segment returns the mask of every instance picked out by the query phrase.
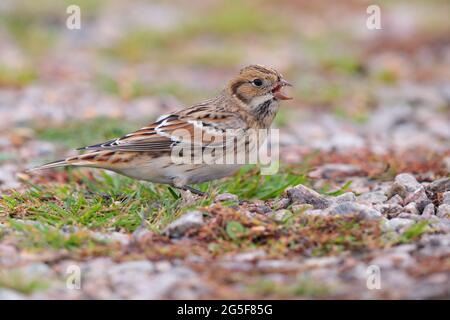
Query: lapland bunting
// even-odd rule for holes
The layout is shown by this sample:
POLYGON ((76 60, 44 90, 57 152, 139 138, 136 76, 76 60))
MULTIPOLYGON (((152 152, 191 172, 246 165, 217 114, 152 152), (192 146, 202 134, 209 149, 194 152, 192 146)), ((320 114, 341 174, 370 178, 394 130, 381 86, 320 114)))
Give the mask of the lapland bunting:
POLYGON ((166 184, 198 194, 204 194, 188 185, 225 177, 234 174, 242 164, 231 163, 179 162, 180 157, 186 158, 186 147, 197 147, 202 151, 213 149, 213 152, 226 147, 228 139, 217 139, 229 136, 235 138, 237 134, 228 134, 233 131, 243 133, 253 130, 268 130, 277 112, 280 100, 292 99, 281 90, 285 86, 291 86, 280 73, 271 68, 259 65, 250 65, 240 70, 239 74, 230 81, 224 90, 217 96, 171 114, 161 116, 157 121, 125 136, 102 143, 77 149, 88 151, 83 154, 46 164, 33 170, 46 169, 64 166, 76 166, 107 169, 137 179, 166 184), (187 140, 181 136, 194 136, 194 132, 201 132, 200 140, 193 139, 187 140))

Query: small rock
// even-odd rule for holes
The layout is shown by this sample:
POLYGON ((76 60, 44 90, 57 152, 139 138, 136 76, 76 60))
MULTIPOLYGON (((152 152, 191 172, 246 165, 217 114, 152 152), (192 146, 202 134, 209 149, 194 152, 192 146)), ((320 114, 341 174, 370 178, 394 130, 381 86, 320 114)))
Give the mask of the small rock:
POLYGON ((129 243, 130 239, 128 235, 120 232, 103 233, 99 232, 93 232, 92 235, 93 238, 99 241, 108 242, 117 242, 123 244, 121 245, 126 245, 129 243))
POLYGON ((291 201, 287 198, 282 198, 278 200, 272 205, 272 206, 274 210, 283 209, 287 208, 289 206, 290 202, 291 201))
POLYGON ((266 259, 262 260, 259 260, 256 265, 257 268, 266 270, 273 270, 278 272, 281 270, 295 270, 299 269, 300 265, 300 263, 295 261, 287 260, 266 259))
POLYGON ((400 218, 412 220, 417 222, 423 220, 422 216, 418 215, 420 214, 414 214, 405 212, 401 212, 397 217, 398 218, 400 218))
POLYGON ((441 204, 438 208, 437 212, 437 216, 441 218, 450 218, 450 205, 448 204, 441 204))
POLYGON ((202 212, 198 211, 192 211, 185 214, 176 220, 171 223, 164 229, 163 233, 172 237, 180 237, 184 235, 187 231, 193 229, 197 229, 203 226, 204 222, 203 220, 203 216, 202 212))
POLYGON ((303 212, 304 215, 311 216, 322 216, 322 217, 327 215, 327 212, 325 210, 319 209, 315 209, 311 210, 311 209, 303 212))
POLYGON ((155 268, 152 262, 145 260, 136 261, 130 261, 124 262, 114 265, 109 269, 109 275, 112 277, 116 276, 121 278, 125 278, 130 277, 133 275, 138 274, 142 275, 144 272, 149 274, 153 272, 155 268))
POLYGON ((402 197, 397 194, 396 194, 393 196, 388 200, 387 201, 388 204, 397 205, 403 206, 401 205, 403 205, 403 201, 402 197))
POLYGON ((347 192, 343 194, 338 196, 334 199, 336 203, 351 202, 356 201, 356 197, 354 193, 352 192, 347 192))
POLYGON ((395 178, 395 182, 404 187, 408 193, 414 192, 421 187, 421 185, 416 179, 414 176, 408 173, 404 173, 397 175, 395 178))
POLYGON ((436 180, 431 183, 427 186, 427 190, 433 193, 440 193, 448 191, 450 191, 450 178, 443 178, 436 180))
POLYGON ((230 193, 224 193, 216 196, 214 201, 216 202, 229 201, 236 201, 238 200, 238 196, 230 193))
POLYGON ((384 203, 374 204, 374 209, 389 217, 394 217, 401 213, 403 209, 403 207, 397 204, 384 203))
POLYGON ((420 186, 417 190, 412 193, 410 193, 405 197, 404 202, 405 204, 414 203, 416 204, 416 207, 419 212, 422 212, 425 207, 432 202, 431 201, 431 200, 427 197, 426 192, 423 186, 420 186))
POLYGON ((444 158, 443 162, 445 167, 448 172, 450 172, 450 157, 445 157, 447 158, 444 158))
POLYGON ((396 195, 401 196, 399 197, 404 198, 407 194, 407 192, 405 186, 397 182, 394 182, 391 187, 386 193, 386 194, 388 198, 391 198, 396 195))
POLYGON ((370 204, 382 203, 386 201, 387 200, 387 196, 383 193, 385 192, 378 191, 374 191, 372 192, 368 192, 363 194, 358 197, 358 201, 359 201, 370 204))
POLYGON ((446 191, 448 192, 444 192, 443 195, 443 199, 442 204, 450 205, 450 191, 446 191))
POLYGON ((293 204, 291 208, 293 212, 304 212, 308 210, 314 209, 314 206, 309 204, 295 204, 294 206, 293 204))
POLYGON ((275 221, 280 222, 286 221, 286 219, 292 216, 292 212, 290 210, 284 209, 280 209, 282 210, 278 210, 272 214, 272 217, 275 221))
POLYGON ((345 202, 335 206, 331 209, 329 213, 333 215, 343 215, 352 214, 356 213, 360 219, 378 219, 382 217, 381 213, 367 206, 353 202, 345 202))
POLYGON ((388 230, 392 230, 396 231, 408 226, 409 226, 415 223, 416 222, 410 219, 400 218, 394 218, 390 220, 388 220, 385 224, 385 228, 388 230))
POLYGON ((420 215, 418 214, 420 213, 415 202, 409 202, 404 208, 403 212, 416 215, 420 215))
POLYGON ((254 261, 258 259, 263 258, 266 256, 266 252, 262 249, 257 249, 255 250, 249 251, 236 254, 230 257, 232 261, 241 262, 245 262, 254 261))
POLYGON ((0 289, 0 300, 23 300, 27 299, 27 297, 15 291, 9 289, 1 288, 0 289))
POLYGON ((435 207, 433 203, 429 203, 424 209, 422 213, 422 217, 429 217, 434 216, 435 212, 435 207))
POLYGON ((332 179, 340 177, 356 176, 362 173, 362 169, 354 165, 348 164, 344 164, 332 163, 330 164, 326 164, 317 168, 309 173, 308 176, 315 179, 321 178, 326 179, 332 179))
POLYGON ((322 209, 326 208, 331 205, 331 201, 326 198, 315 191, 305 186, 300 184, 287 190, 287 194, 289 198, 293 204, 309 204, 313 205, 315 209, 322 209))

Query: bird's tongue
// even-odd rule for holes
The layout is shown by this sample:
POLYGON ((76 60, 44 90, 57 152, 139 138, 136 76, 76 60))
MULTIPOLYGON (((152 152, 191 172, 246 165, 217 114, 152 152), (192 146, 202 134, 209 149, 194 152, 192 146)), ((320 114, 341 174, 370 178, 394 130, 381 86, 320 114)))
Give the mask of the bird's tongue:
POLYGON ((280 100, 289 100, 293 99, 293 98, 286 95, 286 94, 281 91, 282 87, 283 86, 277 86, 276 88, 272 90, 274 97, 280 100))

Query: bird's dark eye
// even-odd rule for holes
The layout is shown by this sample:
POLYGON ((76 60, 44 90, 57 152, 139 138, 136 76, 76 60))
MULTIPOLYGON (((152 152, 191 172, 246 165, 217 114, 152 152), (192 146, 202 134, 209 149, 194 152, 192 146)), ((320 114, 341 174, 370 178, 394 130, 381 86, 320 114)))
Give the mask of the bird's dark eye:
POLYGON ((252 82, 252 84, 258 87, 262 86, 263 82, 261 79, 254 79, 252 82))

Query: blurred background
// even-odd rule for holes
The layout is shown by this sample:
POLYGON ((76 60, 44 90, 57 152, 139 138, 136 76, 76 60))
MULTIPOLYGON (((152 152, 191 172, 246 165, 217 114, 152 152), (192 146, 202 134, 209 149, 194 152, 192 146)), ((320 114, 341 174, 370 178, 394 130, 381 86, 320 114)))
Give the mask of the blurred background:
POLYGON ((282 153, 285 161, 300 161, 303 154, 315 150, 353 151, 357 148, 380 154, 420 148, 448 152, 450 134, 449 117, 450 83, 450 3, 446 1, 376 1, 381 9, 381 30, 369 30, 366 26, 368 1, 342 1, 338 2, 293 0, 271 1, 108 1, 98 0, 44 1, 4 0, 0 4, 0 119, 0 172, 3 188, 18 185, 14 173, 24 168, 55 157, 55 153, 70 154, 71 148, 108 138, 143 125, 157 116, 215 95, 242 66, 257 63, 271 66, 281 71, 293 84, 294 100, 283 105, 275 125, 286 129, 281 131, 283 144, 291 146, 282 153), (66 8, 73 3, 81 8, 81 30, 71 30, 66 27, 66 8), (26 151, 21 148, 26 143, 26 151))

